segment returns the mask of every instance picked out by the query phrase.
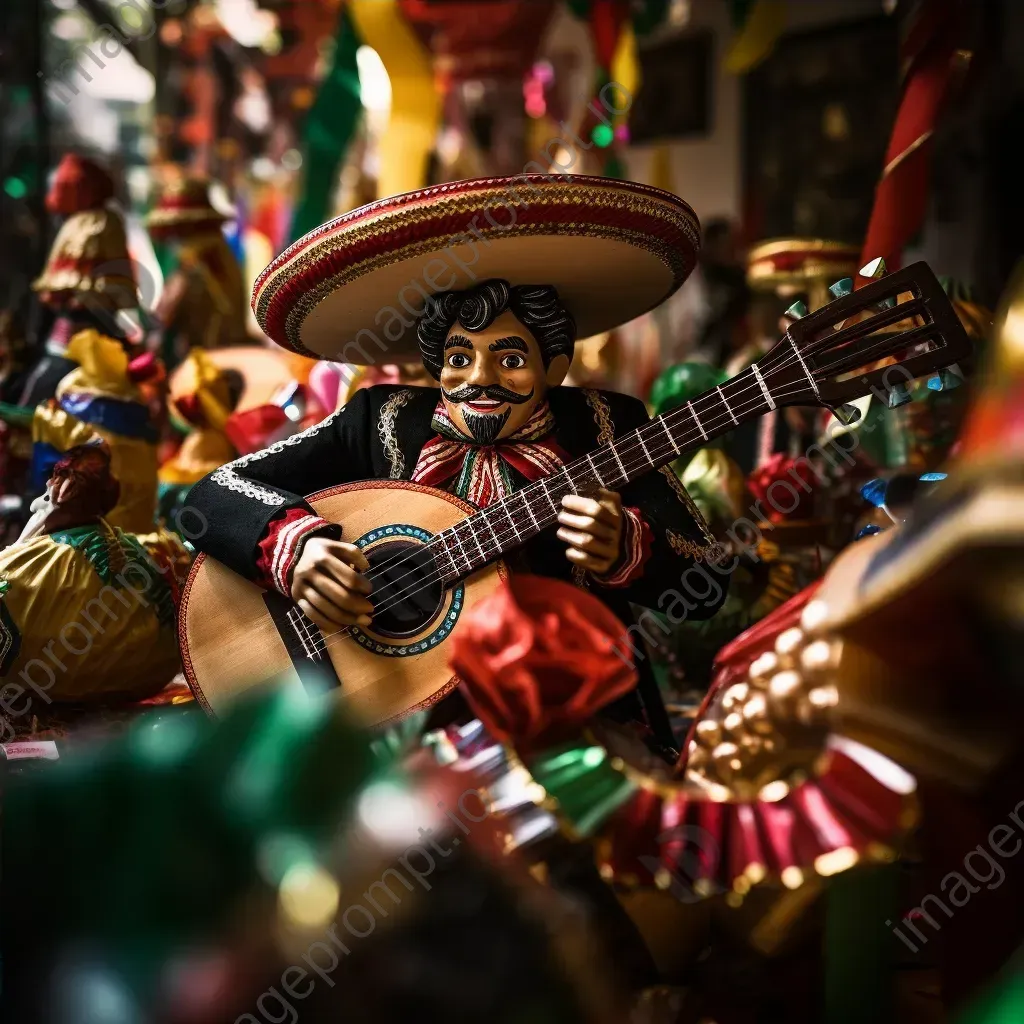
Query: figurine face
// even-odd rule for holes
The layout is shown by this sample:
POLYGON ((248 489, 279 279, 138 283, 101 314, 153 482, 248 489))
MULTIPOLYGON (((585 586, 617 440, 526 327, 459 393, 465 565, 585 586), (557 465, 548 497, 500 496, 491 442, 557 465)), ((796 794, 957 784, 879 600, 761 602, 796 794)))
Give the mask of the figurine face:
POLYGON ((481 444, 488 444, 511 435, 528 420, 545 395, 548 386, 547 373, 538 343, 532 334, 509 310, 494 319, 490 326, 478 332, 470 332, 457 322, 449 331, 444 348, 440 382, 447 415, 458 428, 481 444))

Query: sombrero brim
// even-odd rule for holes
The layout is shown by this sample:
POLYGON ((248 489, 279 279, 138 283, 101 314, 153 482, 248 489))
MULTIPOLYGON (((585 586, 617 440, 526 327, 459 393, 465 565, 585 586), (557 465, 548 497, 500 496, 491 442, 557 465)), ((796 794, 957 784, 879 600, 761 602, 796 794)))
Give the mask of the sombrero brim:
POLYGON ((803 238, 770 239, 755 246, 747 255, 747 280, 752 289, 771 290, 781 286, 797 286, 819 279, 833 279, 853 275, 859 264, 860 252, 858 248, 829 240, 803 238))
POLYGON ((275 342, 301 354, 363 364, 417 359, 416 322, 428 295, 500 277, 514 285, 541 284, 554 286, 577 322, 579 338, 610 330, 658 306, 680 286, 694 266, 699 247, 699 222, 688 205, 673 194, 637 183, 585 176, 520 175, 514 178, 475 179, 436 186, 377 201, 327 223, 298 240, 269 265, 255 283, 252 305, 260 326, 275 342))
POLYGON ((145 224, 148 229, 181 226, 179 225, 197 226, 206 224, 219 225, 235 219, 232 215, 221 212, 211 207, 205 208, 156 209, 146 216, 145 224))

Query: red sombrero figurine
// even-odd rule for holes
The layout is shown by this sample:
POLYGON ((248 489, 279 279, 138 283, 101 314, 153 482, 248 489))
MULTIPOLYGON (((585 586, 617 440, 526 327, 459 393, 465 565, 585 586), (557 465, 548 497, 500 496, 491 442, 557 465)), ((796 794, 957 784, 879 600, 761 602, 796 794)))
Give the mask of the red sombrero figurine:
MULTIPOLYGON (((549 510, 554 527, 519 544, 511 560, 425 600, 422 622, 371 622, 370 579, 380 608, 396 606, 369 565, 390 563, 411 545, 426 544, 452 517, 488 507, 495 516, 523 490, 638 427, 649 418, 640 400, 609 392, 562 387, 577 336, 607 331, 657 306, 679 287, 696 262, 700 226, 688 205, 674 195, 645 185, 601 178, 526 176, 454 182, 378 201, 321 226, 283 252, 257 280, 252 304, 260 325, 273 340, 296 352, 355 364, 400 363, 417 354, 437 387, 385 383, 357 391, 342 409, 314 428, 226 465, 195 485, 189 499, 210 525, 196 545, 228 568, 292 600, 310 621, 309 653, 315 660, 332 637, 361 662, 344 670, 345 686, 360 694, 353 708, 375 722, 436 702, 455 686, 444 646, 466 611, 512 569, 571 581, 590 590, 621 619, 632 622, 631 602, 651 607, 712 549, 707 527, 672 473, 656 473, 593 492, 557 494, 549 510), (303 497, 327 488, 352 509, 328 509, 303 497), (396 530, 368 530, 369 513, 402 523, 396 530)), ((266 652, 287 653, 275 626, 265 648, 251 629, 235 660, 232 628, 204 610, 208 598, 252 624, 269 607, 251 587, 252 605, 209 590, 240 585, 235 575, 200 564, 183 619, 186 673, 209 707, 267 673, 266 652)), ((623 698, 625 714, 646 717, 662 749, 676 745, 648 663, 642 663, 638 690, 623 698)), ((725 590, 713 586, 688 614, 704 619, 716 611, 725 590)), ((517 506, 516 517, 503 516, 502 530, 530 523, 526 510, 517 506)))

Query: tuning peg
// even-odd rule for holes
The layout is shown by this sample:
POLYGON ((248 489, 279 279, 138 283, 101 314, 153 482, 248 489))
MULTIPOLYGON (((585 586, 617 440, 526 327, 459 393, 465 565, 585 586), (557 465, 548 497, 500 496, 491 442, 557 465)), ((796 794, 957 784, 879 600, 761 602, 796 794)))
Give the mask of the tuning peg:
POLYGON ((827 289, 835 300, 846 296, 852 293, 853 289, 853 280, 850 278, 844 278, 835 282, 827 289))
POLYGON ((899 384, 889 389, 888 394, 888 408, 893 409, 908 403, 913 399, 906 384, 899 384))
POLYGON ((955 389, 963 384, 963 378, 956 371, 955 367, 950 367, 942 370, 928 380, 927 386, 930 390, 937 391, 946 391, 955 389))
POLYGON ((784 316, 791 320, 795 320, 800 319, 807 315, 808 309, 805 303, 801 300, 797 300, 785 311, 784 316))
POLYGON ((859 421, 861 417, 861 412, 855 405, 849 404, 844 404, 837 407, 833 410, 833 414, 840 423, 847 426, 859 421))
POLYGON ((860 529, 856 534, 854 538, 855 541, 866 537, 875 535, 882 532, 880 526, 873 524, 867 524, 860 529))
POLYGON ((885 502, 887 487, 887 482, 881 478, 875 478, 861 486, 860 491, 862 498, 870 504, 876 507, 881 507, 885 502))
MULTIPOLYGON (((887 268, 883 257, 877 257, 866 264, 860 269, 858 273, 860 277, 872 280, 877 280, 883 277, 887 274, 887 268)), ((873 308, 879 311, 890 308, 895 305, 896 301, 895 297, 889 297, 875 304, 873 308)))

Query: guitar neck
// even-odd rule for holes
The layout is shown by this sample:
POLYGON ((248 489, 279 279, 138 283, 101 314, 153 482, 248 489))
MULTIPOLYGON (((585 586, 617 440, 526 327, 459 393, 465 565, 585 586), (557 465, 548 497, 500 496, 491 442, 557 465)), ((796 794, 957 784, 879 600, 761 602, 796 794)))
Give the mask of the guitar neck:
POLYGON ((557 521, 563 496, 574 494, 593 496, 602 488, 619 491, 623 486, 728 432, 740 424, 776 407, 755 365, 729 381, 668 412, 563 467, 560 471, 537 481, 436 535, 432 544, 439 569, 446 584, 465 577, 523 544, 557 521))

